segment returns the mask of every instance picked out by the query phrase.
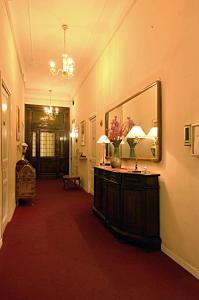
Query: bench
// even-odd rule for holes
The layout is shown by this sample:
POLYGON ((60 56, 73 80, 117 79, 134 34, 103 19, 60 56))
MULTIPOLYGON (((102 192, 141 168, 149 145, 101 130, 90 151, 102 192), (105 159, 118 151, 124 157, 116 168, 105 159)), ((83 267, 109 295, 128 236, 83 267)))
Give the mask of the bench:
POLYGON ((64 175, 63 177, 64 189, 66 190, 70 188, 80 188, 80 178, 81 177, 77 176, 64 175))

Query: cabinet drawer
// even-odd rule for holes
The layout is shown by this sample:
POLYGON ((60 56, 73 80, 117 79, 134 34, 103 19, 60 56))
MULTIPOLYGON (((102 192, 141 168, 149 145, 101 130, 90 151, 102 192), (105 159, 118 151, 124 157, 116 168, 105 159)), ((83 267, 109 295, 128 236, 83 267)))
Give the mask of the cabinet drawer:
POLYGON ((110 173, 105 170, 97 168, 94 168, 94 175, 95 175, 106 178, 107 177, 107 173, 110 173))
POLYGON ((144 186, 145 180, 144 180, 145 178, 141 176, 127 174, 128 175, 123 176, 123 180, 122 180, 124 185, 127 186, 144 186))
POLYGON ((109 181, 117 183, 121 183, 121 174, 120 173, 108 172, 107 173, 106 179, 109 181))

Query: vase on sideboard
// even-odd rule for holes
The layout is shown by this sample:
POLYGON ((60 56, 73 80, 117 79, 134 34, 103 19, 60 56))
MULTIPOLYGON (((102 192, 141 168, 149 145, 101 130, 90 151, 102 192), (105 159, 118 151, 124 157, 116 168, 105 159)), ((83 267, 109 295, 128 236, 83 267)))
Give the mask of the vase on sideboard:
POLYGON ((121 161, 119 151, 119 147, 122 140, 116 140, 118 141, 114 141, 112 144, 114 148, 114 152, 111 160, 111 167, 114 168, 121 168, 121 161))

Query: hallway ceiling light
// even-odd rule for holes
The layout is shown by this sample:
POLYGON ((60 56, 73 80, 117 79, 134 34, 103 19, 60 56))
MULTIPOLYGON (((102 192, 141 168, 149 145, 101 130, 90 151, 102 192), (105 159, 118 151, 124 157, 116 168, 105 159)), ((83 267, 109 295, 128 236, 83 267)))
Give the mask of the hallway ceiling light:
POLYGON ((46 115, 45 118, 46 119, 53 120, 56 118, 56 114, 57 116, 59 112, 59 108, 57 107, 53 107, 51 104, 51 96, 52 90, 49 90, 50 96, 50 106, 46 107, 44 107, 44 111, 46 115))
POLYGON ((56 64, 54 61, 50 61, 49 65, 50 67, 50 71, 52 75, 58 74, 57 75, 61 72, 62 76, 68 78, 66 79, 70 79, 74 74, 74 60, 66 54, 65 47, 65 33, 68 28, 68 26, 63 24, 62 27, 62 28, 64 31, 64 51, 62 55, 62 68, 59 68, 57 71, 56 64))

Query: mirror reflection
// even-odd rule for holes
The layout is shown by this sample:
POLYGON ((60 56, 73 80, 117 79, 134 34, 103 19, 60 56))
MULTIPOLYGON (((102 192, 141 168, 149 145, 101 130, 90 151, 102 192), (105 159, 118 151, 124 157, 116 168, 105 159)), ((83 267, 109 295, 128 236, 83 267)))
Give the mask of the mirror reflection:
POLYGON ((122 102, 121 104, 108 111, 105 115, 105 128, 106 134, 111 142, 111 144, 107 145, 107 156, 112 156, 114 151, 114 146, 119 146, 120 157, 124 159, 154 160, 159 162, 161 159, 161 85, 160 81, 157 81, 136 94, 122 102))

